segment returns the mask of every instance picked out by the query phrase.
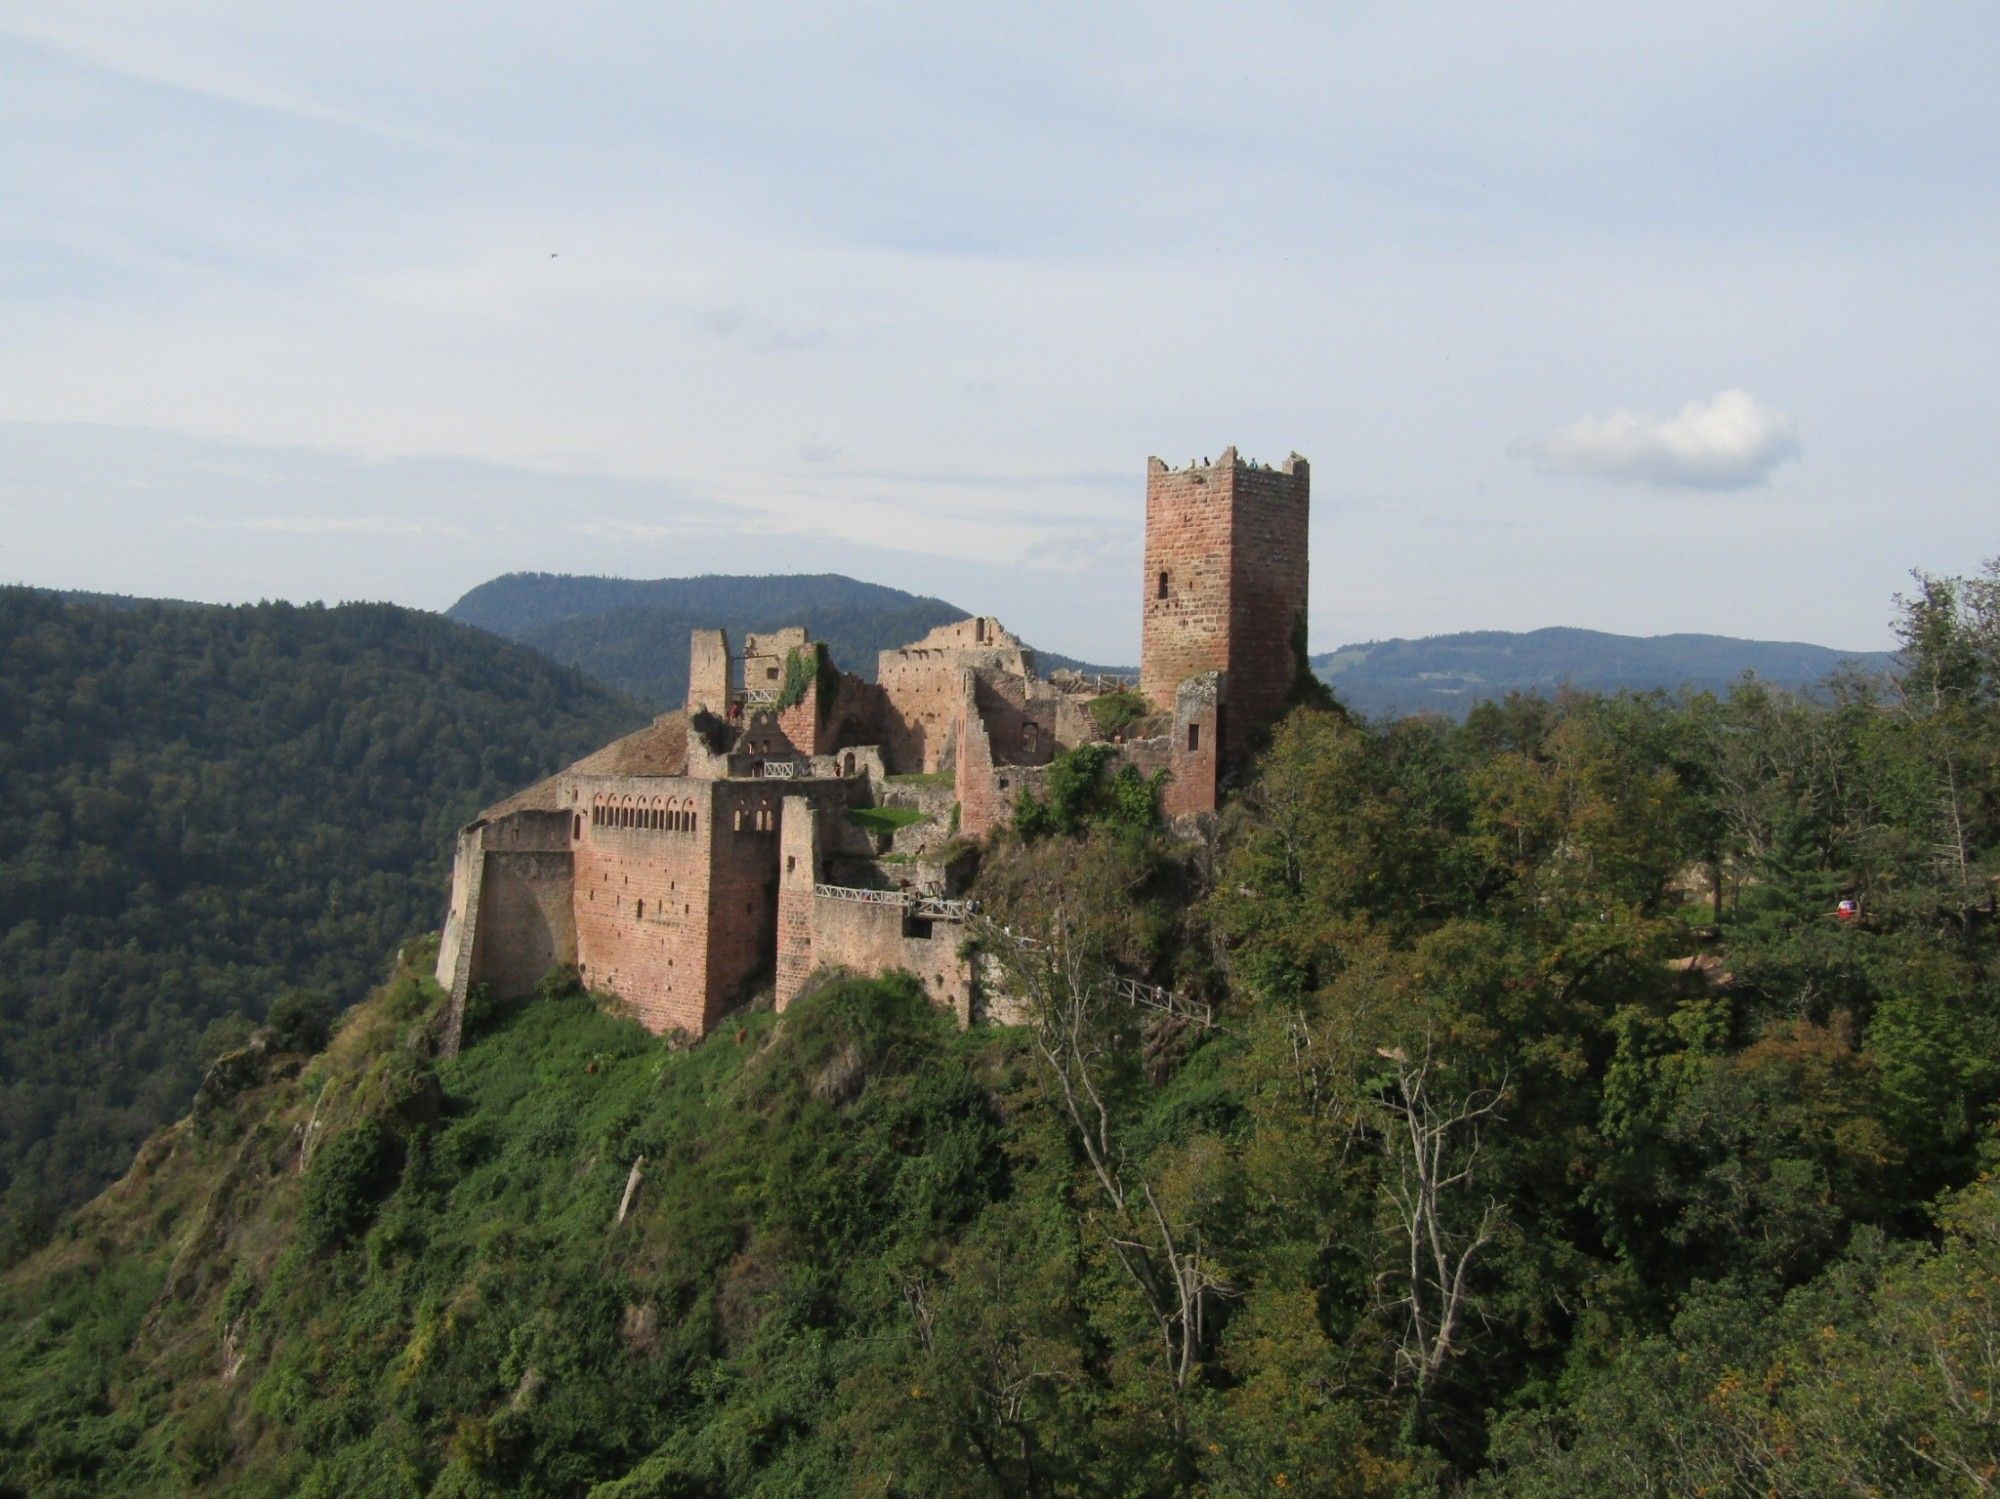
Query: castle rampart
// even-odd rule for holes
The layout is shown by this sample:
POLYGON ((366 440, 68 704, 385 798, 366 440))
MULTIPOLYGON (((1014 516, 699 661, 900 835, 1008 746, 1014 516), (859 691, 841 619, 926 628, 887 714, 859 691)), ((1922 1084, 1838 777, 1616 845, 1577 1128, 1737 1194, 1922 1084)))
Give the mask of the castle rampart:
MULTIPOLYGON (((703 1033, 768 978, 783 1009, 817 968, 912 972, 960 1018, 1008 1012, 1004 995, 983 995, 963 946, 963 908, 943 898, 941 854, 953 830, 979 838, 1006 824, 1021 793, 1042 788, 1056 753, 1100 738, 1090 704, 1125 683, 1071 672, 1040 678, 1032 652, 988 615, 959 621, 878 658, 878 684, 839 671, 803 628, 747 634, 738 656, 720 629, 693 632, 686 706, 489 810, 460 833, 437 975, 454 995, 449 1046, 473 984, 507 997, 528 994, 552 965, 574 962, 590 987, 614 994, 649 1028, 703 1033), (944 771, 951 781, 895 785, 893 777, 944 771)), ((1279 470, 1241 460, 1232 447, 1217 461, 1177 470, 1149 461, 1141 687, 1157 710, 1113 745, 1118 758, 1148 774, 1169 772, 1162 810, 1172 817, 1213 812, 1233 756, 1282 709, 1295 680, 1306 594, 1307 464, 1295 455, 1279 470)))

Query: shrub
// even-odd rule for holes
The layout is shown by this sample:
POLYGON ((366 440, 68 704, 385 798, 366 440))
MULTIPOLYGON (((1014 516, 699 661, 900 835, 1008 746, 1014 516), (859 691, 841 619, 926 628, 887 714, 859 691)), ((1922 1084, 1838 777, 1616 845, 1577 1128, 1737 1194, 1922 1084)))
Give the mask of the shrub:
POLYGON ((281 1052, 316 1053, 324 1048, 330 1035, 335 1008, 331 1000, 322 994, 288 988, 273 1000, 267 1013, 266 1022, 273 1048, 281 1052))
POLYGON ((395 1184, 402 1152, 399 1140, 379 1121, 368 1117, 331 1138, 317 1150, 306 1173, 299 1215, 298 1241, 310 1251, 343 1248, 365 1232, 383 1195, 395 1184))

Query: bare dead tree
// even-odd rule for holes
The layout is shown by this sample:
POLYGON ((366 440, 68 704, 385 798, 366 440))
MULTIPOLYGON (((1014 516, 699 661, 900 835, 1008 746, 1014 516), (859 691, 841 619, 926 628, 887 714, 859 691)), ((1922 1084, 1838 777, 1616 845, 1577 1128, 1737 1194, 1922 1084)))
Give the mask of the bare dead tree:
POLYGON ((1497 1088, 1442 1088, 1432 1039, 1427 1034, 1421 1055, 1412 1060, 1402 1048, 1378 1049, 1377 1055, 1391 1064, 1390 1082, 1373 1103, 1387 1169, 1383 1187, 1395 1247, 1392 1261, 1377 1278, 1377 1287, 1395 1292, 1385 1306, 1400 1312, 1401 1335, 1396 1357, 1396 1384, 1413 1389, 1421 1409, 1437 1376, 1464 1345, 1468 1317, 1474 1309, 1472 1274, 1479 1256, 1492 1241, 1504 1218, 1499 1203, 1490 1198, 1470 1217, 1459 1203, 1476 1192, 1484 1122, 1498 1118, 1507 1095, 1505 1077, 1497 1088))
POLYGON ((1103 1211, 1089 1215, 1143 1300, 1157 1329, 1164 1365, 1176 1392, 1185 1393, 1195 1378, 1207 1346, 1211 1303, 1229 1290, 1203 1249, 1199 1229, 1176 1223, 1144 1176, 1133 1166, 1116 1138, 1113 1107, 1107 1095, 1120 1032, 1114 1017, 1127 1009, 1114 995, 1114 971, 1087 933, 1088 922, 1064 893, 1051 896, 1048 925, 1031 943, 997 928, 986 935, 1018 996, 1028 1003, 1034 1050, 1062 1105, 1095 1184, 1103 1211))

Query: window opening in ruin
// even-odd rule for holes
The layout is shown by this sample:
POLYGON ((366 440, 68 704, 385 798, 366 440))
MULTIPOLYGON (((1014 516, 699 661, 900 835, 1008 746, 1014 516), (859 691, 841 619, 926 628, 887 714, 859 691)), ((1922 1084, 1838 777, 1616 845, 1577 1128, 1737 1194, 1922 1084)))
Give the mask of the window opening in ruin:
POLYGON ((983 618, 975 619, 975 644, 981 644, 985 643, 985 622, 983 618))
POLYGON ((1031 722, 1024 727, 1024 745, 1027 750, 1032 752, 1037 750, 1037 726, 1031 722))
POLYGON ((644 905, 643 898, 635 902, 635 919, 643 920, 644 914, 644 905))
POLYGON ((796 857, 789 854, 786 858, 785 870, 787 874, 795 873, 796 863, 796 857))
POLYGON ((999 777, 997 783, 999 789, 1004 790, 1009 789, 1009 779, 1005 777, 999 777))
POLYGON ((574 819, 573 837, 581 838, 583 830, 583 820, 581 814, 577 814, 574 819))
POLYGON ((1191 753, 1198 752, 1200 745, 1200 728, 1198 724, 1190 723, 1188 727, 1187 742, 1187 750, 1191 753))
POLYGON ((1157 595, 1158 599, 1167 599, 1169 595, 1169 573, 1163 570, 1158 575, 1157 595))

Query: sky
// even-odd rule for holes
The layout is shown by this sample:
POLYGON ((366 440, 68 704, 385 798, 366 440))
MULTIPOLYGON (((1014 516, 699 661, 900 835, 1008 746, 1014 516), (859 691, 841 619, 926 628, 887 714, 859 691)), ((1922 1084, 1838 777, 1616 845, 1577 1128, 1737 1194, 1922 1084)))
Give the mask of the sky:
POLYGON ((0 581, 210 600, 384 598, 431 609, 513 569, 651 576, 837 570, 992 613, 1039 646, 1102 661, 1136 656, 1146 457, 1312 460, 1311 644, 1564 624, 1640 634, 1693 630, 1878 649, 1911 569, 1964 574, 2000 552, 2000 270, 2000 8, 1975 4, 1635 4, 827 5, 204 0, 200 5, 11 0, 0 6, 0 581))

